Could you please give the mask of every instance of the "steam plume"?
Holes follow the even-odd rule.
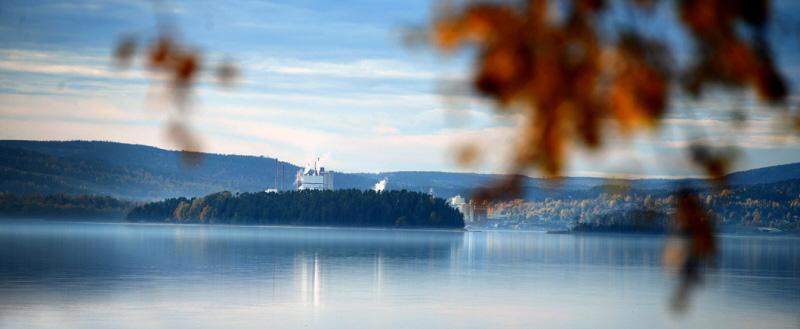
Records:
[[[305,175],[308,174],[314,169],[311,163],[306,163],[302,171],[301,175]]]
[[[331,157],[330,151],[324,154],[324,155],[306,163],[303,168],[301,175],[306,175],[318,170],[322,167],[324,167],[327,162],[330,161]]]
[[[295,186],[300,186],[300,185],[302,182],[302,176],[304,175],[305,171],[305,169],[300,169],[296,174],[295,183],[294,181]]]
[[[373,188],[374,191],[377,192],[382,192],[385,190],[388,180],[389,179],[385,178],[376,183]]]

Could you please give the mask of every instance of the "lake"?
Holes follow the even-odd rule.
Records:
[[[661,266],[661,251],[665,240],[659,236],[555,235],[538,232],[483,232],[180,225],[109,224],[51,222],[8,222],[0,224],[0,328],[495,328],[800,328],[800,239],[793,237],[721,237],[722,251],[715,267],[706,275],[704,285],[694,292],[689,309],[681,315],[669,311],[669,297],[677,283],[675,274]]]

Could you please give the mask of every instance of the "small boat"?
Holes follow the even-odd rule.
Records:
[[[760,232],[767,233],[776,233],[783,232],[779,229],[770,227],[758,227],[758,231]]]

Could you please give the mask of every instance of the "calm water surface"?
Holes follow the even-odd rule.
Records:
[[[0,328],[512,328],[800,328],[800,239],[785,237],[723,237],[721,258],[701,289],[697,290],[688,313],[678,316],[668,311],[669,296],[676,282],[673,274],[659,265],[663,238],[650,236],[586,236],[552,235],[534,232],[479,232],[331,229],[30,222],[0,224]]]

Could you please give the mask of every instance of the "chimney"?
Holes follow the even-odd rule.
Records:
[[[275,166],[274,180],[274,188],[277,192],[278,188],[278,179],[279,165],[279,161],[277,157],[275,158],[276,168]]]

